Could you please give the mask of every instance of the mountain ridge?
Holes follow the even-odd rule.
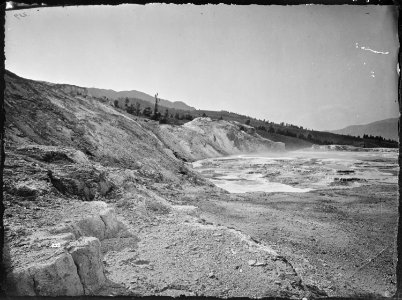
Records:
[[[73,89],[77,90],[82,95],[103,98],[105,97],[112,100],[116,100],[120,98],[133,98],[138,99],[154,104],[155,98],[147,93],[135,90],[121,91],[116,91],[112,89],[105,89],[90,87],[84,87],[77,85],[73,84],[59,83],[54,83],[46,81],[35,80],[22,77],[6,69],[4,73],[10,76],[15,76],[26,80],[38,82],[54,87],[64,87],[70,90]],[[162,106],[167,108],[171,108],[179,110],[183,110],[192,111],[197,109],[188,105],[182,101],[172,101],[164,99],[159,98],[160,102],[158,103]]]
[[[103,97],[105,96],[113,100],[116,100],[120,98],[136,98],[147,101],[147,102],[154,103],[154,97],[146,93],[139,91],[135,90],[121,91],[117,91],[110,89],[91,88],[87,88],[91,96],[99,97]],[[184,110],[189,110],[191,111],[196,109],[188,105],[182,101],[172,101],[164,99],[158,99],[160,100],[159,104],[164,107],[177,109]]]
[[[399,118],[390,118],[386,119],[380,120],[374,122],[358,125],[352,125],[345,127],[341,129],[333,130],[326,130],[329,132],[339,134],[347,134],[355,136],[363,136],[364,134],[369,135],[376,136],[380,136],[387,139],[398,140],[399,136],[398,131],[398,124]]]

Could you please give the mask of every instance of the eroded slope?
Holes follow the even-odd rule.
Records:
[[[6,284],[9,295],[53,296],[70,295],[178,295],[183,294],[217,296],[286,296],[298,298],[316,294],[304,285],[290,264],[267,245],[258,245],[249,237],[234,229],[206,222],[198,216],[197,203],[182,205],[173,198],[166,198],[160,191],[185,194],[201,189],[216,197],[226,193],[211,185],[187,168],[182,158],[195,159],[206,156],[232,154],[242,151],[281,148],[281,144],[275,144],[258,136],[247,126],[241,128],[239,124],[199,119],[184,127],[160,129],[156,122],[134,117],[116,109],[108,102],[90,96],[80,87],[25,80],[7,71],[5,96],[7,117],[6,130],[5,200],[5,224],[6,234],[5,259],[8,275]],[[178,148],[168,142],[183,140],[191,149]],[[211,141],[209,130],[214,132]]]
[[[199,160],[205,158],[222,156],[243,153],[284,151],[285,147],[284,143],[271,141],[262,137],[256,133],[255,128],[235,121],[213,120],[207,117],[200,117],[181,126],[162,125],[160,126],[148,126],[168,148],[173,150],[176,156],[189,161]]]

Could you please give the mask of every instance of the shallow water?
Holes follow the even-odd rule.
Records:
[[[193,168],[206,178],[216,185],[232,193],[259,192],[307,192],[312,190],[336,188],[347,188],[375,183],[388,184],[397,184],[399,168],[397,161],[398,152],[394,150],[384,149],[385,151],[377,150],[360,152],[352,151],[292,151],[280,153],[267,153],[261,154],[239,155],[201,160],[193,163]]]

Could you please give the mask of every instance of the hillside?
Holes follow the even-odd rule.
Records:
[[[367,124],[361,125],[354,125],[346,127],[342,129],[336,130],[331,130],[330,132],[338,134],[357,136],[369,135],[376,136],[380,136],[386,139],[391,139],[396,141],[399,139],[398,132],[398,124],[399,118],[392,118],[378,121]]]
[[[227,155],[245,152],[269,150],[276,144],[256,134],[254,128],[225,121],[222,127],[222,122],[202,121],[194,121],[182,126],[159,126],[157,122],[142,118],[137,118],[118,109],[108,100],[91,96],[84,88],[68,85],[52,84],[23,79],[10,72],[6,72],[5,77],[7,83],[6,90],[6,99],[8,138],[9,145],[24,145],[30,143],[63,146],[75,148],[91,156],[96,160],[119,163],[126,163],[129,168],[134,162],[141,161],[156,169],[160,168],[172,171],[178,162],[172,154],[172,150],[178,150],[172,145],[168,145],[169,140],[179,140],[192,146],[180,152],[187,157],[193,156],[193,160],[215,156]],[[220,145],[207,134],[198,136],[199,144],[195,144],[193,139],[206,125],[208,130],[219,132],[218,140],[226,139]],[[200,150],[207,144],[216,150],[211,152]],[[202,152],[205,154],[192,156],[190,152]],[[188,135],[183,136],[183,130],[191,131]],[[163,131],[166,127],[176,128],[169,131]],[[153,131],[158,132],[158,138]]]
[[[7,276],[6,286],[8,295],[35,296],[126,295],[130,296],[147,295],[176,296],[182,295],[231,296],[269,296],[292,295],[298,298],[317,294],[318,288],[303,285],[292,265],[269,246],[255,240],[239,230],[211,222],[198,205],[211,200],[196,201],[189,198],[206,193],[217,199],[228,197],[228,193],[214,186],[192,170],[184,161],[194,159],[259,150],[283,149],[283,145],[258,136],[253,128],[225,121],[215,122],[206,118],[197,120],[183,126],[160,125],[155,121],[131,115],[115,107],[109,100],[93,97],[80,87],[27,80],[7,71],[5,75],[6,141],[6,155],[4,175],[5,234],[4,265]],[[216,140],[203,133],[197,140],[194,136],[204,129],[216,132]],[[239,267],[239,262],[243,267],[245,277],[234,276],[232,270]],[[228,246],[236,253],[231,263],[226,260]],[[259,267],[250,267],[249,263],[253,258],[263,262]],[[171,141],[182,141],[185,146],[177,148]],[[268,275],[261,270],[277,270],[275,275]],[[281,274],[280,285],[274,283],[277,274]],[[194,261],[194,255],[202,259]]]
[[[154,97],[148,94],[138,91],[134,90],[126,91],[121,91],[117,92],[113,90],[102,89],[94,88],[87,88],[88,92],[91,96],[103,98],[104,97],[114,100],[119,99],[131,98],[140,100],[145,101],[153,105],[155,101]],[[160,105],[167,108],[172,108],[180,110],[195,110],[195,108],[189,106],[183,102],[179,101],[171,101],[163,99],[160,99]]]
[[[205,116],[217,120],[221,120],[234,121],[243,124],[248,123],[249,126],[256,128],[258,134],[272,141],[281,142],[285,144],[286,149],[290,150],[310,147],[314,144],[325,145],[337,144],[342,145],[349,145],[357,147],[371,148],[384,147],[397,148],[399,143],[395,140],[379,139],[376,137],[359,137],[343,134],[338,134],[330,132],[320,131],[305,128],[292,124],[288,124],[284,122],[278,124],[267,120],[262,120],[231,112],[225,111],[209,111],[205,110],[185,111],[176,111],[170,110],[168,111],[179,116],[179,120],[175,119],[170,121],[176,123],[183,124],[194,118]]]
[[[160,101],[159,110],[164,117],[164,123],[176,125],[182,125],[195,118],[204,117],[209,117],[213,120],[217,120],[233,122],[254,127],[259,136],[275,142],[284,143],[287,150],[310,147],[314,144],[324,145],[337,144],[368,148],[379,147],[398,147],[398,142],[373,136],[357,137],[350,135],[316,131],[291,124],[281,123],[280,124],[264,120],[260,120],[247,116],[225,111],[186,110],[166,107],[172,102]],[[70,85],[24,80],[27,82],[31,82],[33,86],[39,86],[47,93],[51,92],[53,96],[48,99],[55,99],[60,96],[67,101],[68,97],[72,97],[86,106],[85,114],[89,115],[88,111],[102,103],[106,108],[106,114],[112,110],[113,114],[124,115],[124,119],[137,119],[137,123],[145,121],[145,110],[148,109],[152,115],[154,103],[154,98],[143,93],[134,91],[130,94],[119,94],[111,90],[91,89]],[[385,128],[389,131],[393,130],[395,136],[395,123],[398,119],[391,119],[386,122],[376,122],[371,124],[376,128]],[[32,127],[28,129],[23,126],[18,130],[26,129],[33,133],[32,138],[38,142],[43,142],[43,136],[36,134]],[[64,139],[64,132],[52,132],[48,137],[52,139],[58,137],[57,141],[52,141],[55,143]],[[78,125],[73,125],[78,118],[65,119],[70,122],[70,127],[74,128]],[[82,148],[87,144],[87,140],[82,143],[79,139],[75,144]],[[45,124],[35,124],[36,128],[46,127],[45,131],[50,129]],[[124,95],[142,97],[148,99],[130,98],[123,98]],[[18,110],[12,110],[11,118],[18,116]],[[32,105],[34,110],[45,99]],[[55,103],[58,108],[69,104]],[[5,77],[12,76],[17,77],[8,71]],[[221,149],[221,155],[230,153]],[[71,139],[67,144],[74,144]],[[113,100],[116,96],[121,97]],[[132,147],[128,146],[127,151]],[[54,126],[50,128],[54,131]],[[21,116],[27,113],[23,112]],[[128,115],[125,111],[130,112]]]
[[[362,263],[362,257],[373,257],[391,236],[391,225],[395,212],[392,200],[394,190],[387,186],[383,189],[369,185],[356,192],[345,211],[340,210],[346,189],[320,190],[303,193],[256,193],[232,194],[217,187],[195,170],[189,162],[204,158],[254,152],[282,152],[286,148],[309,147],[318,137],[354,141],[358,138],[311,131],[287,124],[275,124],[227,112],[175,111],[162,124],[148,116],[131,114],[110,99],[92,96],[87,89],[71,85],[47,83],[24,79],[7,71],[5,77],[6,139],[4,177],[4,219],[5,241],[3,261],[6,275],[6,293],[11,296],[174,296],[186,296],[312,299],[326,296],[377,295],[376,288],[384,287],[381,293],[391,291],[392,252],[388,251],[380,262],[387,267],[356,275],[355,267]],[[320,166],[315,159],[302,162],[300,174],[305,179],[317,174],[314,170]],[[366,194],[372,195],[370,204],[377,203],[386,214],[384,218],[361,209],[361,203],[367,203]],[[287,163],[279,157],[279,168],[286,172],[299,167],[291,161]],[[272,163],[261,165],[273,179]],[[378,206],[370,206],[373,213],[379,211]],[[255,173],[247,171],[244,175],[254,177]],[[300,138],[308,132],[312,136]],[[288,178],[294,183],[298,178]]]
[[[106,102],[80,94],[82,88],[77,89],[73,86],[63,85],[50,85],[21,78],[10,72],[6,72],[5,106],[7,115],[6,128],[7,142],[10,147],[16,147],[31,144],[70,147],[81,151],[95,160],[110,164],[123,165],[129,168],[135,168],[136,162],[141,161],[148,168],[158,170],[159,173],[164,173],[166,178],[175,179],[174,171],[179,169],[179,163],[166,154],[161,142],[131,117],[115,110]]]
[[[179,101],[171,102],[160,98],[159,111],[164,117],[164,123],[176,125],[182,125],[197,117],[209,117],[213,120],[224,120],[237,122],[243,124],[247,123],[257,129],[256,133],[265,138],[277,142],[284,143],[287,150],[291,150],[310,147],[315,144],[324,145],[337,144],[341,144],[367,148],[384,147],[389,147],[393,148],[398,147],[398,133],[397,126],[398,120],[397,118],[380,121],[365,125],[351,126],[341,130],[333,131],[318,131],[283,122],[279,124],[265,120],[261,120],[248,116],[226,111],[217,111],[197,110]],[[153,113],[155,99],[151,95],[136,91],[128,91],[116,92],[112,90],[99,89],[95,88],[85,88],[69,85],[46,83],[48,85],[71,94],[86,97],[95,98],[128,112],[133,115],[149,118]],[[144,112],[148,109],[148,115]]]
[[[188,122],[181,126],[163,125],[149,127],[163,143],[172,150],[176,156],[187,161],[193,161],[217,156],[246,153],[285,151],[285,144],[278,142],[274,142],[264,138],[257,134],[255,128],[232,121],[217,120],[213,121],[209,118],[204,118],[200,117]]]

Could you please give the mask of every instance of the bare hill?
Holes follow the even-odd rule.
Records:
[[[285,151],[285,144],[280,142],[274,142],[260,136],[256,131],[254,127],[248,126],[234,121],[216,120],[214,121],[207,117],[199,117],[181,126],[163,125],[157,126],[153,126],[152,129],[155,133],[169,148],[173,150],[175,155],[187,161],[191,161],[231,154],[281,151]]]
[[[119,91],[119,92],[112,90],[93,88],[87,88],[89,94],[96,97],[106,97],[110,99],[114,100],[122,98],[132,98],[142,100],[148,102],[152,104],[154,103],[155,99],[154,97],[148,94],[138,91],[134,90],[126,91]],[[171,101],[163,99],[160,99],[160,105],[167,108],[171,108],[181,110],[187,110],[191,111],[196,109],[188,105],[181,101]]]
[[[256,133],[253,127],[226,121],[222,122],[202,121],[194,121],[183,126],[171,126],[172,130],[168,131],[163,129],[170,126],[161,126],[156,122],[142,118],[138,118],[114,107],[109,100],[93,97],[87,89],[71,85],[43,83],[21,78],[10,72],[6,72],[5,77],[7,83],[6,88],[7,131],[10,144],[16,145],[33,143],[37,144],[73,147],[99,160],[109,162],[124,163],[129,167],[136,162],[140,161],[148,164],[155,169],[162,168],[171,171],[178,168],[176,159],[172,154],[172,150],[178,150],[169,141],[173,140],[192,145],[181,151],[183,156],[195,159],[246,152],[269,150],[275,145],[281,145],[263,138]],[[209,133],[217,129],[221,130],[220,135],[226,139],[224,144],[220,145]],[[207,144],[216,150],[212,152],[204,152],[199,149]],[[191,152],[203,152],[203,155],[190,155]],[[199,141],[198,145],[192,141],[196,136]],[[185,130],[190,130],[191,134],[183,135]],[[208,126],[204,134],[200,133]],[[160,133],[157,137],[154,133]]]
[[[257,129],[257,133],[265,138],[273,141],[285,143],[286,149],[290,150],[294,149],[311,147],[313,144],[328,145],[335,144],[369,148],[383,147],[390,148],[398,148],[398,142],[374,136],[360,137],[323,131],[318,131],[287,123],[276,123],[265,120],[261,120],[248,116],[226,111],[216,111],[196,110],[185,112],[181,111],[177,112],[183,117],[180,121],[182,123],[188,122],[189,119],[203,116],[207,116],[214,120],[220,120],[233,121],[244,124],[246,123],[251,126]]]
[[[308,296],[315,295],[317,291],[302,284],[292,265],[271,248],[234,229],[213,223],[204,224],[206,218],[187,196],[208,192],[219,198],[228,196],[226,192],[212,185],[195,173],[183,162],[183,158],[194,159],[258,150],[283,149],[282,144],[269,141],[257,135],[252,127],[242,127],[232,122],[214,122],[208,119],[199,119],[183,126],[160,126],[158,122],[135,117],[115,107],[107,100],[91,96],[86,89],[71,85],[53,84],[24,79],[8,71],[5,73],[6,143],[5,182],[5,263],[7,275],[7,294],[20,296],[145,295],[177,296],[181,295],[238,296],[281,296],[285,285],[287,295]],[[233,275],[233,270],[239,266],[237,260],[244,263],[245,278]],[[274,276],[261,271],[276,269],[281,274],[280,285],[274,283]],[[228,270],[227,250],[229,246],[237,253]],[[176,147],[172,142],[181,142],[185,147]],[[194,262],[194,254],[203,259]],[[267,286],[268,290],[260,290],[259,286]],[[225,237],[224,244],[216,237]],[[208,130],[214,131],[214,136],[208,135]],[[221,283],[230,284],[229,290]],[[141,279],[135,282],[133,274]],[[204,247],[216,250],[207,252]]]
[[[399,139],[398,132],[398,124],[399,118],[391,118],[387,119],[378,121],[367,124],[361,125],[354,125],[346,127],[342,129],[329,131],[333,133],[340,134],[356,136],[370,135],[375,136],[380,136],[386,139],[391,139],[396,141]]]
[[[50,85],[21,78],[10,72],[6,72],[5,77],[6,82],[5,99],[5,105],[7,117],[6,126],[7,141],[10,146],[18,146],[32,144],[69,147],[79,150],[96,160],[110,164],[122,164],[129,168],[134,168],[139,161],[151,169],[156,170],[160,173],[165,173],[167,178],[175,178],[174,173],[179,167],[179,162],[167,154],[161,142],[150,132],[145,129],[130,115],[119,112],[112,107],[108,101],[104,102],[84,94],[85,89],[68,85]]]

